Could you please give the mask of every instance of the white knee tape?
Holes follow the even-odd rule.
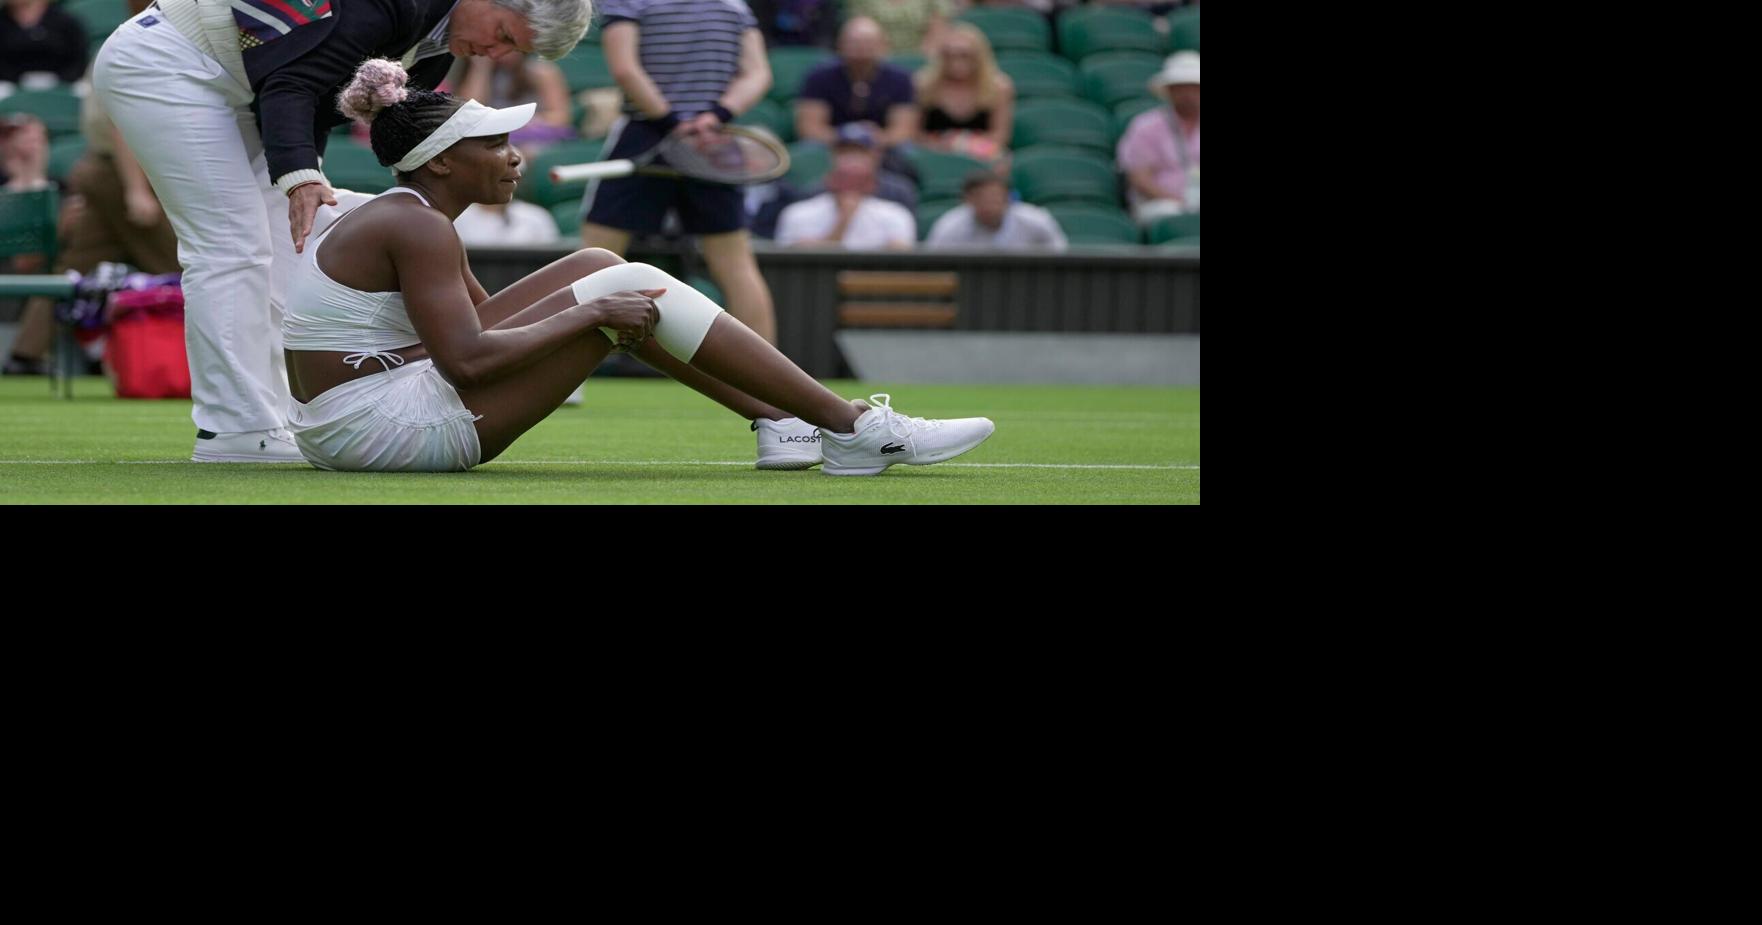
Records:
[[[690,286],[653,266],[640,263],[626,263],[602,269],[573,283],[572,290],[578,304],[619,291],[665,288],[667,292],[657,300],[659,318],[654,337],[669,353],[682,361],[689,362],[701,344],[716,317],[724,313],[722,308]],[[603,327],[602,332],[616,343],[617,332]]]

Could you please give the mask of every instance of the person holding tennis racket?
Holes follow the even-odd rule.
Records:
[[[601,160],[641,159],[671,135],[690,137],[713,132],[759,102],[772,84],[763,37],[749,8],[740,0],[600,0],[603,19],[601,42],[610,72],[626,95],[625,115],[610,131]],[[728,311],[768,341],[776,342],[776,324],[771,294],[753,255],[738,175],[717,183],[650,174],[598,181],[587,189],[582,212],[584,245],[626,253],[632,233],[658,234],[669,211],[675,211],[685,234],[697,236],[710,273],[728,300]],[[647,163],[657,168],[670,163],[663,153]]]
[[[408,86],[397,62],[366,62],[338,102],[343,112],[370,124],[373,150],[401,184],[349,212],[315,236],[293,281],[283,332],[293,404],[289,424],[303,457],[319,468],[354,471],[462,471],[494,458],[562,403],[613,348],[665,353],[681,364],[681,381],[750,419],[798,417],[819,428],[826,475],[875,475],[896,464],[922,465],[945,461],[980,445],[995,429],[988,419],[926,420],[894,412],[889,395],[848,402],[821,386],[756,333],[695,290],[653,266],[628,262],[604,249],[585,249],[550,264],[491,297],[475,279],[452,222],[469,204],[509,202],[522,175],[523,158],[507,139],[533,116],[534,104],[501,110]]]
[[[286,425],[289,399],[277,335],[287,281],[321,208],[351,201],[330,185],[320,162],[331,129],[344,121],[335,111],[335,97],[362,62],[377,55],[401,59],[418,86],[436,87],[457,57],[535,52],[554,60],[570,52],[591,25],[592,0],[157,0],[111,33],[92,65],[93,86],[146,175],[178,237],[196,437],[191,459],[200,462],[282,462],[302,460]]]

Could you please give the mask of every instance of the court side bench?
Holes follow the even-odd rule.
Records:
[[[836,275],[839,298],[838,315],[840,328],[954,328],[957,314],[958,273],[933,271],[841,271]]]

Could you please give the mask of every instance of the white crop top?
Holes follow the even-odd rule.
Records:
[[[285,350],[351,351],[343,361],[357,368],[368,359],[378,359],[384,366],[402,365],[403,357],[389,351],[421,342],[407,316],[401,292],[367,292],[347,287],[330,278],[318,265],[318,254],[325,236],[357,210],[351,210],[314,238],[291,282],[282,332]],[[373,198],[406,192],[429,204],[419,192],[406,187],[394,187]]]

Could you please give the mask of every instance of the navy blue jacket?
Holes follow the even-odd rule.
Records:
[[[316,169],[330,131],[348,119],[336,111],[336,99],[363,61],[380,56],[397,60],[428,33],[451,11],[457,0],[248,0],[252,5],[270,13],[288,27],[285,32],[252,24],[250,29],[242,29],[242,56],[255,98],[253,104],[263,140],[271,180],[300,169]],[[409,87],[433,90],[445,77],[455,58],[445,53],[412,66]],[[235,13],[235,19],[246,25],[243,14]]]

